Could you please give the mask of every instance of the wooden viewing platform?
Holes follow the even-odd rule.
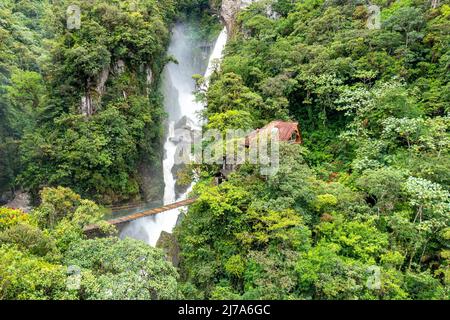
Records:
[[[166,205],[156,208],[148,210],[143,211],[138,213],[106,221],[112,225],[117,225],[135,220],[145,217],[155,215],[167,211],[177,208],[189,205],[193,203],[198,199],[195,198],[192,198]],[[84,228],[84,233],[90,233],[98,229],[98,225],[93,224],[88,226]]]

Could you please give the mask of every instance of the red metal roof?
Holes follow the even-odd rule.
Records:
[[[257,138],[258,134],[262,135],[267,134],[269,138],[273,129],[278,129],[278,137],[279,141],[291,141],[291,138],[294,133],[296,134],[296,138],[294,143],[302,143],[302,138],[298,126],[298,122],[286,122],[278,120],[271,122],[262,128],[261,129],[257,129],[249,134],[246,138],[246,145],[249,146],[251,141]]]

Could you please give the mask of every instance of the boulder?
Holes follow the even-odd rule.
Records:
[[[172,266],[178,267],[180,259],[179,260],[179,256],[180,250],[179,245],[174,235],[170,233],[163,231],[162,231],[158,240],[156,244],[156,247],[162,249],[165,253],[168,261],[169,261],[174,265]]]
[[[196,128],[196,125],[193,120],[186,116],[184,116],[175,124],[174,129],[181,129],[188,130],[192,130]]]

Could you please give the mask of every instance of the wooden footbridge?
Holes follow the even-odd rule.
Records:
[[[107,222],[112,225],[118,225],[149,216],[158,214],[177,208],[190,205],[195,202],[198,198],[191,198],[184,200],[180,201],[170,204],[151,209],[128,215],[119,218],[108,220]],[[84,232],[88,234],[90,233],[94,233],[100,229],[98,225],[93,224],[85,227]],[[133,206],[123,206],[121,207],[114,207],[117,208],[124,209],[128,209]]]

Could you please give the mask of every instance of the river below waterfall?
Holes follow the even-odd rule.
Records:
[[[167,128],[164,150],[163,171],[165,187],[163,200],[164,204],[168,204],[185,199],[192,188],[192,184],[183,194],[176,194],[176,177],[174,171],[176,147],[176,126],[181,120],[195,129],[201,128],[201,121],[199,113],[204,107],[201,103],[195,101],[195,97],[193,93],[195,89],[195,80],[191,77],[195,74],[204,74],[207,79],[213,71],[216,59],[220,59],[227,40],[226,29],[222,31],[214,43],[212,51],[204,48],[204,43],[192,36],[196,33],[191,26],[185,23],[177,23],[172,30],[172,36],[167,55],[173,56],[178,63],[171,62],[166,65],[163,72],[161,89],[164,97],[164,106],[168,115],[166,128]],[[153,216],[147,217],[130,222],[121,232],[121,238],[128,237],[142,240],[155,247],[162,231],[171,232],[176,225],[180,212],[184,208],[178,208]]]

